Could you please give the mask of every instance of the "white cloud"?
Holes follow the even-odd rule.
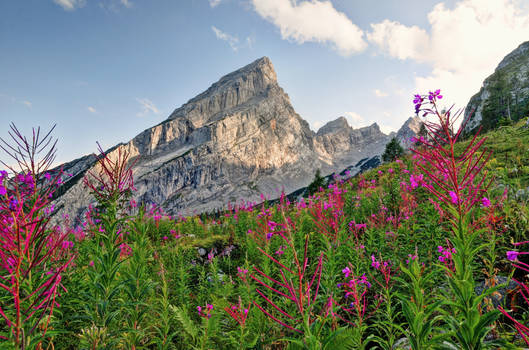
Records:
[[[368,40],[382,48],[385,52],[394,57],[401,59],[413,58],[416,59],[428,50],[429,37],[426,31],[416,26],[408,27],[399,23],[385,19],[383,22],[375,24],[371,24],[372,32],[368,33],[367,36]]]
[[[343,13],[335,9],[330,1],[326,0],[322,1],[318,0],[304,1],[280,0],[252,0],[255,10],[260,16],[269,21],[279,28],[283,39],[291,40],[300,44],[307,42],[329,43],[332,47],[342,55],[346,56],[363,51],[367,47],[367,43],[363,39],[364,32],[357,26]]]
[[[373,94],[374,92],[375,96],[380,97],[387,97],[388,95],[389,94],[378,89],[374,89],[376,90],[373,90]]]
[[[61,6],[64,10],[71,11],[84,6],[86,2],[85,0],[53,0],[57,5]]]
[[[137,113],[137,117],[142,117],[150,113],[156,114],[160,114],[160,112],[153,102],[146,98],[137,98],[138,103],[140,103],[141,107],[141,111]]]
[[[131,8],[132,6],[132,2],[129,0],[120,0],[120,3],[127,8]]]
[[[345,112],[344,114],[349,121],[350,125],[355,128],[359,127],[359,125],[363,124],[365,121],[365,119],[359,114],[355,112]]]
[[[90,106],[86,108],[88,109],[87,110],[91,113],[96,114],[97,112],[97,111],[94,107]]]
[[[209,3],[212,8],[216,7],[217,6],[221,3],[222,0],[209,0]]]
[[[457,108],[464,108],[470,97],[478,91],[484,79],[491,74],[502,59],[520,44],[528,39],[529,29],[529,12],[527,8],[523,9],[517,0],[461,0],[455,4],[453,8],[449,8],[443,3],[436,4],[427,16],[430,26],[429,32],[416,26],[410,27],[387,19],[380,23],[372,24],[372,31],[368,35],[368,40],[376,45],[385,53],[402,60],[408,59],[427,64],[432,68],[431,73],[424,76],[416,76],[415,81],[416,92],[423,93],[440,88],[446,97],[446,103],[455,103]]]
[[[32,107],[32,103],[29,101],[25,100],[20,102],[30,108]]]
[[[254,44],[255,44],[255,38],[251,36],[248,36],[246,39],[246,43],[249,48],[252,49]]]
[[[238,46],[239,40],[237,37],[233,36],[222,31],[214,26],[211,26],[212,29],[218,39],[225,41],[229,44],[232,49],[232,50],[236,52],[238,50]]]

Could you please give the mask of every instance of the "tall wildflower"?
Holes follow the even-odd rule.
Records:
[[[506,256],[516,270],[521,275],[526,275],[529,271],[529,264],[520,260],[520,255],[527,255],[529,252],[517,250],[524,245],[527,246],[529,241],[520,242],[514,243],[514,247],[516,250],[507,251]],[[512,312],[510,313],[502,307],[498,306],[500,312],[512,322],[516,330],[528,347],[529,345],[529,324],[523,322],[516,319]],[[529,306],[529,286],[523,279],[513,278],[513,280],[518,286],[516,293],[525,304]]]
[[[483,220],[476,209],[484,202],[485,194],[492,181],[484,169],[492,153],[483,147],[486,138],[478,138],[479,132],[474,135],[466,147],[461,152],[455,149],[465,125],[465,121],[456,129],[456,122],[461,112],[452,115],[452,110],[441,111],[438,106],[438,100],[442,98],[441,91],[437,90],[426,95],[416,95],[414,101],[416,113],[422,113],[423,117],[432,116],[434,121],[424,121],[429,137],[418,140],[418,147],[411,150],[417,155],[417,168],[421,170],[429,180],[423,185],[435,198],[444,204],[451,230],[449,239],[453,249],[449,252],[454,266],[447,269],[448,280],[452,293],[450,304],[454,311],[446,320],[452,331],[452,341],[463,348],[474,349],[482,348],[485,343],[485,338],[491,329],[491,325],[499,315],[498,311],[480,313],[480,306],[484,298],[494,292],[493,288],[478,296],[475,291],[475,270],[474,261],[484,246],[477,243],[477,239],[483,231]]]
[[[131,194],[134,189],[132,169],[133,163],[129,161],[129,154],[120,147],[111,154],[107,154],[99,147],[100,152],[95,170],[89,171],[83,180],[86,187],[88,187],[98,203],[98,210],[93,212],[93,217],[91,222],[96,224],[90,227],[94,238],[92,246],[91,259],[94,263],[88,271],[88,285],[91,290],[86,295],[87,299],[86,308],[87,317],[92,323],[91,327],[82,331],[81,341],[83,346],[95,347],[100,346],[113,347],[122,335],[117,328],[109,327],[115,323],[116,317],[121,311],[118,296],[125,284],[119,278],[123,260],[132,254],[130,246],[124,242],[122,233],[127,217],[124,210],[128,204]]]
[[[309,246],[309,237],[305,236],[305,242],[301,254],[296,247],[294,240],[294,234],[296,227],[294,222],[282,212],[284,223],[274,223],[271,238],[275,236],[282,241],[285,250],[292,259],[283,260],[278,256],[274,257],[259,247],[256,248],[269,259],[277,267],[273,277],[254,266],[254,272],[249,276],[259,284],[255,290],[263,302],[254,301],[254,305],[272,320],[290,330],[304,335],[304,340],[309,348],[317,347],[319,342],[311,327],[318,318],[317,307],[324,313],[327,306],[318,305],[318,298],[321,280],[323,259],[323,252],[310,265]]]
[[[61,284],[62,275],[74,258],[70,252],[70,243],[65,240],[67,233],[62,233],[50,227],[50,204],[51,198],[61,179],[62,171],[57,172],[53,177],[47,172],[55,156],[55,143],[51,137],[52,128],[45,136],[41,138],[40,129],[34,130],[30,140],[23,136],[12,123],[10,133],[13,145],[2,139],[0,147],[18,163],[19,170],[9,167],[11,174],[6,171],[0,172],[0,288],[4,290],[7,297],[0,306],[0,318],[7,327],[7,332],[0,336],[8,339],[16,349],[24,349],[32,342],[39,349],[46,334],[53,311],[58,305],[58,298],[64,289]]]

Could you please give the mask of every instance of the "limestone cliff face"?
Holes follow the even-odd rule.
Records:
[[[505,57],[500,63],[493,74],[485,79],[482,87],[478,93],[471,98],[465,109],[465,117],[469,119],[465,127],[465,132],[468,133],[480,126],[484,126],[486,130],[496,126],[500,117],[507,117],[515,120],[526,115],[529,111],[529,40],[521,45]]]
[[[419,116],[414,116],[405,121],[401,128],[398,131],[395,136],[400,143],[403,148],[408,149],[413,145],[412,139],[417,136],[422,126],[423,122]]]
[[[314,139],[315,150],[321,158],[332,160],[332,172],[340,171],[349,166],[356,163],[362,159],[383,153],[385,146],[389,141],[389,137],[380,131],[379,126],[375,123],[370,126],[357,129],[350,127],[344,117],[341,117],[328,123],[319,129]]]
[[[373,157],[383,152],[388,136],[382,133],[376,124],[360,129],[352,129],[343,117],[327,124],[316,133],[311,131],[307,122],[294,111],[288,96],[278,84],[275,71],[269,59],[264,57],[222,78],[208,89],[176,110],[162,123],[144,131],[127,143],[118,145],[108,153],[112,158],[120,148],[128,151],[136,162],[134,169],[136,200],[159,204],[170,214],[192,214],[224,207],[227,203],[241,200],[260,201],[261,192],[272,198],[279,195],[279,191],[291,192],[310,183],[316,170],[320,168],[324,175],[339,171],[367,157]],[[78,217],[92,200],[82,184],[81,178],[86,171],[95,167],[93,156],[81,161],[73,161],[66,171],[77,164],[73,178],[65,178],[67,190],[56,201],[60,213]]]

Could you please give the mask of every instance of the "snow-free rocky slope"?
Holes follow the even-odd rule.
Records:
[[[278,84],[276,74],[270,59],[263,57],[248,65],[223,77],[211,87],[176,110],[162,123],[144,131],[125,144],[116,145],[108,154],[114,157],[119,147],[130,152],[133,159],[138,158],[134,170],[136,200],[159,204],[170,214],[190,214],[213,210],[242,199],[248,201],[261,201],[261,192],[271,198],[277,197],[282,189],[287,193],[308,185],[319,168],[324,175],[340,171],[363,160],[380,155],[391,137],[381,132],[377,124],[358,129],[351,128],[343,117],[328,123],[316,133],[310,130],[308,123],[297,114],[291,104],[288,96]],[[77,218],[93,200],[81,181],[83,174],[95,166],[94,158],[89,156],[63,165],[65,172],[73,173],[72,178],[66,178],[66,190],[56,201],[57,212]],[[409,138],[409,131],[407,127],[404,134]]]
[[[491,117],[497,118],[502,117],[509,117],[514,120],[524,117],[529,113],[529,40],[520,45],[503,59],[499,64],[492,75],[486,78],[480,91],[471,98],[465,109],[465,117],[469,119],[465,127],[465,132],[470,134],[480,126],[484,126],[489,129],[497,126],[497,120],[484,120],[484,118]],[[488,117],[486,111],[488,107],[491,111]]]

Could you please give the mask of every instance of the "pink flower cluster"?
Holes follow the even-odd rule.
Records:
[[[199,306],[197,306],[197,310],[200,317],[207,318],[207,319],[211,318],[211,312],[213,309],[213,305],[206,303],[206,305],[205,307]]]

